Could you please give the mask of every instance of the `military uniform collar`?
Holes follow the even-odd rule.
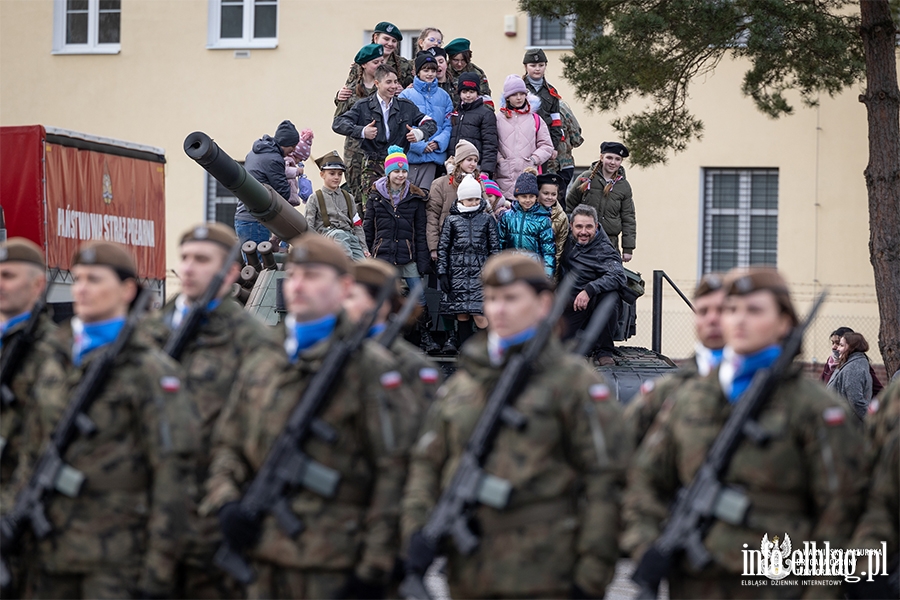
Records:
[[[464,344],[459,357],[460,367],[477,379],[483,380],[498,376],[500,372],[508,364],[510,357],[521,352],[527,342],[511,347],[506,350],[503,362],[499,366],[495,366],[490,359],[488,347],[488,337],[486,333],[481,331]],[[554,358],[566,352],[561,343],[555,336],[551,336],[550,340],[540,353],[538,359],[532,367],[532,372],[540,372],[545,371],[550,363],[555,362]]]

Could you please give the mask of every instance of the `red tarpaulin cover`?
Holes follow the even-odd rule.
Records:
[[[0,127],[0,204],[3,208],[8,237],[18,236],[27,238],[46,249],[44,225],[42,142],[44,135],[43,126],[30,126]]]

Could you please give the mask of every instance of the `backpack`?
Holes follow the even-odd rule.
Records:
[[[565,131],[565,138],[570,147],[574,148],[578,148],[584,143],[584,139],[582,135],[582,128],[568,105],[564,101],[560,100],[560,111],[562,119],[562,124]]]

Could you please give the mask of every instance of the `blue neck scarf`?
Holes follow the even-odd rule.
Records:
[[[775,344],[750,355],[735,355],[736,366],[730,392],[728,394],[728,399],[730,403],[734,404],[740,396],[748,387],[757,371],[761,369],[770,367],[780,355],[782,350],[780,345]]]
[[[27,311],[10,319],[6,322],[0,325],[0,348],[2,348],[2,336],[6,334],[7,331],[16,325],[25,321],[29,319],[31,315],[31,311]]]
[[[301,353],[332,334],[337,322],[337,315],[328,315],[320,319],[301,323],[297,323],[291,316],[286,319],[287,336],[285,342],[285,349],[292,363],[297,361]]]
[[[504,338],[493,335],[489,335],[488,342],[488,349],[490,358],[492,363],[499,365],[509,348],[526,342],[533,337],[536,332],[536,327],[531,327],[511,336]]]
[[[72,320],[72,326],[74,335],[73,352],[73,362],[76,366],[80,366],[84,357],[89,353],[94,350],[111,343],[115,340],[126,321],[125,317],[118,317],[106,321],[84,324],[77,318]]]
[[[381,324],[376,324],[370,327],[368,334],[368,338],[373,338],[381,334],[386,328],[387,324],[385,323],[379,323]]]
[[[175,329],[179,326],[192,307],[183,295],[179,295],[175,302],[175,307],[172,316],[172,328]],[[216,309],[221,303],[221,298],[212,299],[207,306],[207,314]]]

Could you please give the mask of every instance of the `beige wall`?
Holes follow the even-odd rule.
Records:
[[[167,255],[172,268],[178,231],[205,217],[204,172],[182,154],[182,139],[193,130],[207,131],[230,154],[241,159],[256,138],[272,131],[283,117],[315,131],[314,156],[342,147],[342,139],[330,131],[334,92],[339,88],[366,29],[386,18],[405,30],[434,25],[443,29],[445,42],[460,35],[473,40],[474,62],[486,70],[497,98],[506,74],[522,72],[521,59],[528,40],[528,18],[518,12],[516,0],[456,0],[452,3],[422,0],[315,2],[304,0],[280,0],[278,49],[252,50],[248,59],[235,59],[233,50],[206,50],[207,4],[204,0],[123,0],[120,55],[51,55],[53,5],[51,0],[1,0],[0,5],[0,125],[39,123],[162,147],[167,150]],[[863,172],[867,157],[865,112],[856,87],[835,98],[823,98],[819,108],[797,107],[795,116],[775,121],[763,115],[739,91],[743,65],[725,59],[716,71],[692,85],[691,109],[706,122],[704,138],[660,167],[627,171],[635,193],[639,224],[637,249],[631,267],[642,272],[649,285],[652,269],[663,269],[686,291],[694,285],[698,269],[698,230],[702,167],[775,167],[779,169],[779,266],[791,281],[802,310],[820,286],[829,285],[834,293],[809,347],[812,356],[825,360],[827,333],[841,323],[861,330],[876,346],[877,320],[872,271],[868,261],[868,215]],[[588,114],[562,78],[561,51],[550,51],[547,76],[578,113],[587,142],[575,153],[578,164],[590,164],[601,141],[615,138],[609,123],[613,115]],[[664,350],[678,357],[691,347],[689,314],[668,299]],[[650,305],[649,295],[639,302],[639,344],[649,345]],[[517,14],[518,36],[508,37],[503,34],[503,16]],[[314,185],[319,185],[318,173],[309,173]],[[169,290],[178,283],[170,277]]]

